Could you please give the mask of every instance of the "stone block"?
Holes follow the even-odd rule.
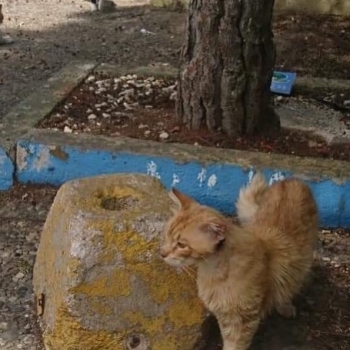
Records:
[[[163,225],[168,215],[170,203],[166,190],[157,179],[146,175],[129,174],[100,176],[70,181],[60,188],[45,223],[35,264],[33,281],[38,310],[43,325],[45,348],[52,350],[148,350],[192,350],[201,334],[201,326],[206,313],[197,296],[195,281],[189,276],[168,266],[159,257],[159,247]]]

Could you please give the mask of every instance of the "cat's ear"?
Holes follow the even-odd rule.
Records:
[[[181,209],[187,208],[192,204],[196,203],[193,199],[174,188],[173,187],[169,193],[169,195],[173,202],[176,206],[179,209],[183,208]]]
[[[201,224],[200,230],[204,232],[211,235],[212,238],[218,243],[224,240],[225,240],[228,228],[227,224],[225,221],[218,219],[214,219],[206,222],[207,223]]]

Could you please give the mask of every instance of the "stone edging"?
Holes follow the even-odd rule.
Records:
[[[49,105],[30,116],[36,122],[29,126],[29,132],[23,134],[24,128],[14,132],[13,144],[7,143],[7,149],[12,150],[16,148],[16,154],[10,155],[15,161],[15,169],[10,170],[20,182],[59,185],[71,179],[109,173],[146,173],[161,179],[167,187],[175,186],[204,203],[215,207],[225,212],[232,212],[239,189],[253,174],[253,169],[259,168],[263,170],[271,182],[287,176],[295,176],[301,178],[309,183],[315,195],[320,210],[322,225],[330,227],[350,227],[350,198],[347,194],[350,190],[350,163],[339,161],[251,152],[210,148],[179,144],[169,144],[121,137],[115,138],[83,134],[75,135],[47,130],[32,129],[36,123],[51,111],[63,95],[55,90],[66,91],[65,97],[95,66],[89,63],[84,72],[80,71],[79,80],[75,74],[71,79],[65,75],[64,85],[52,84],[47,93],[54,97],[50,110]],[[138,73],[158,75],[175,75],[176,70],[166,67],[152,67],[133,70]],[[26,101],[30,111],[36,111],[38,98],[43,98],[40,91]],[[108,65],[100,65],[96,70],[100,72],[121,73],[125,70]],[[72,66],[65,68],[64,72],[69,72]],[[7,182],[7,188],[12,185]]]
[[[11,187],[13,183],[14,171],[14,167],[9,163],[15,163],[15,149],[16,141],[29,130],[33,127],[42,119],[51,112],[54,107],[60,102],[65,99],[74,88],[83,81],[90,71],[96,67],[96,63],[77,61],[73,61],[53,76],[40,88],[19,104],[1,119],[0,128],[0,190],[5,190]]]

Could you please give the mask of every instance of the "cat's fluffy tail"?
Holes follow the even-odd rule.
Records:
[[[250,184],[240,190],[239,196],[236,205],[237,212],[238,218],[242,224],[249,223],[253,221],[259,208],[262,196],[265,192],[268,187],[268,185],[263,174],[259,172],[255,174]]]

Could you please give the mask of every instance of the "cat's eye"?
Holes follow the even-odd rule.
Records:
[[[186,248],[186,245],[184,243],[180,242],[178,242],[177,245],[178,248],[182,249]]]

